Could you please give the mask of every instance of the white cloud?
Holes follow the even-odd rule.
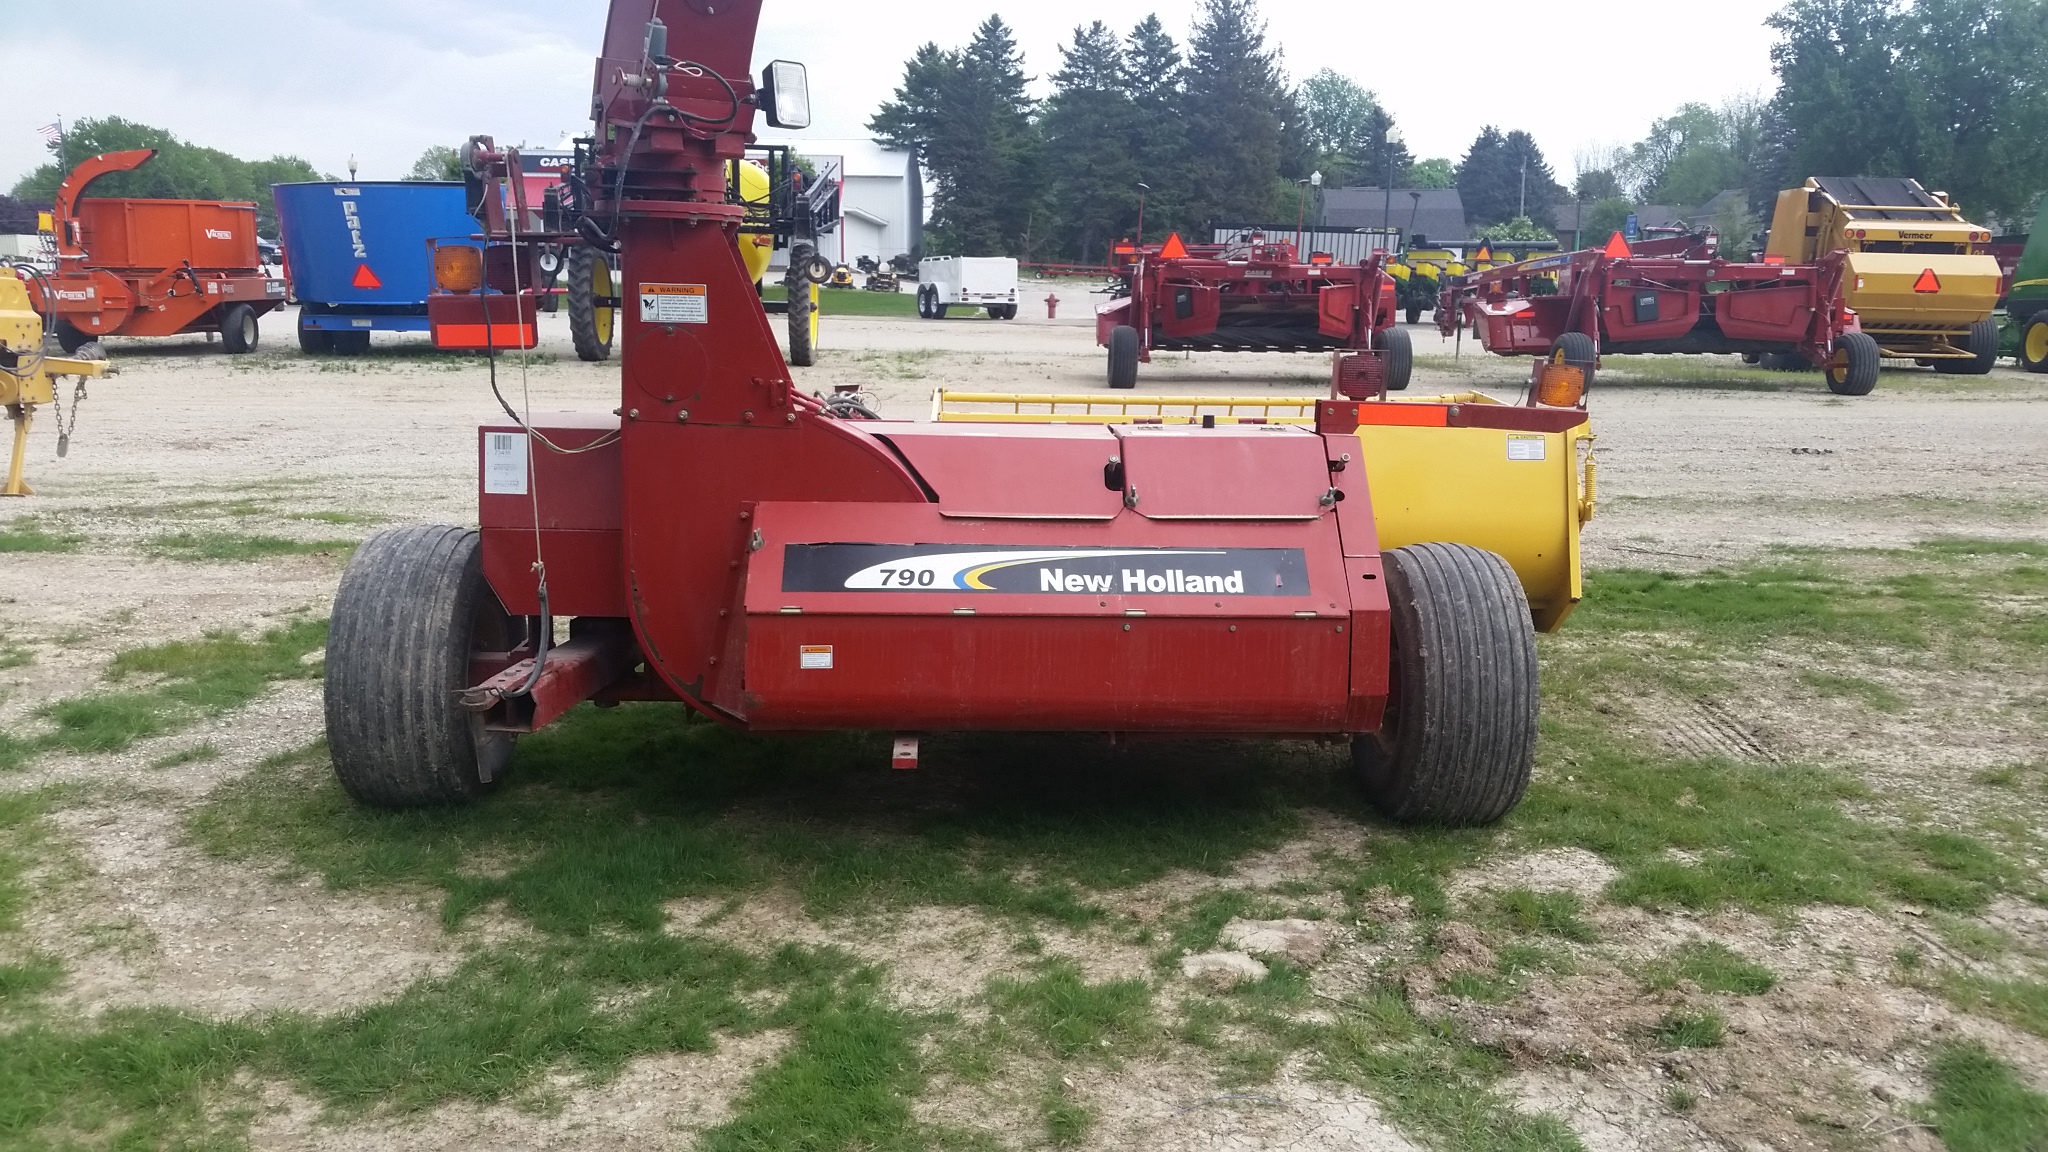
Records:
[[[455,144],[474,132],[547,146],[587,126],[587,100],[608,6],[603,0],[288,0],[213,6],[141,0],[87,0],[66,5],[67,18],[53,25],[46,10],[11,4],[0,18],[0,37],[38,60],[33,83],[18,85],[0,108],[0,188],[48,159],[35,129],[53,119],[116,115],[166,128],[185,139],[248,156],[299,154],[324,171],[340,174],[353,154],[365,179],[397,177],[430,144]],[[1698,7],[1596,3],[1333,4],[1314,0],[1265,0],[1269,34],[1296,79],[1328,65],[1379,93],[1418,155],[1460,156],[1483,123],[1532,131],[1561,176],[1569,176],[1573,151],[1590,143],[1632,140],[1680,103],[1770,90],[1768,0],[1730,0],[1714,7],[1708,28]],[[801,59],[810,65],[819,136],[857,135],[900,78],[903,62],[919,44],[963,45],[990,9],[971,4],[768,0],[756,57]],[[1122,33],[1154,10],[1176,37],[1184,40],[1196,0],[1111,5],[1087,0],[1042,0],[1001,13],[1012,24],[1041,92],[1074,25],[1100,18]],[[637,13],[646,0],[620,0]]]

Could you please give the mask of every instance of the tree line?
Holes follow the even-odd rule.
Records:
[[[278,235],[271,184],[329,179],[300,157],[278,155],[265,160],[246,161],[221,150],[185,143],[165,130],[113,117],[77,121],[52,148],[52,159],[21,178],[12,189],[12,197],[24,203],[47,205],[70,172],[81,162],[101,153],[150,148],[158,154],[139,170],[108,174],[93,182],[91,192],[94,197],[113,197],[248,201],[258,204],[258,233],[273,240]]]
[[[1141,193],[1146,234],[1203,233],[1209,223],[1284,222],[1309,200],[1308,177],[1320,171],[1325,187],[1387,183],[1404,188],[1456,187],[1475,233],[1504,238],[1608,234],[1644,204],[1672,205],[1692,214],[1713,201],[1715,215],[1688,221],[1746,239],[1765,222],[1775,193],[1815,175],[1898,175],[1950,192],[1981,222],[2024,227],[2048,182],[2048,5],[2028,0],[1794,0],[1766,22],[1779,35],[1771,57],[1780,85],[1771,98],[1737,97],[1717,108],[1691,103],[1658,120],[1640,142],[1579,153],[1567,187],[1528,132],[1484,125],[1460,159],[1413,157],[1375,94],[1329,68],[1291,85],[1266,37],[1256,0],[1203,0],[1184,46],[1152,15],[1121,35],[1099,20],[1074,29],[1043,101],[1030,98],[1024,61],[1009,26],[993,15],[957,50],[926,43],[907,62],[902,84],[868,124],[880,141],[915,152],[931,179],[931,251],[1097,262],[1114,240],[1137,231]]]

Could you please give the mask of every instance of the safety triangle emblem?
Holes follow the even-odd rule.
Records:
[[[1938,293],[1941,289],[1940,281],[1931,267],[1923,271],[1913,285],[1913,291],[1917,293]]]
[[[369,290],[381,289],[383,285],[381,281],[367,264],[359,264],[351,282],[353,288]]]
[[[1604,249],[1603,254],[1610,259],[1624,259],[1633,255],[1622,233],[1616,230],[1611,236]]]
[[[1494,257],[1489,244],[1482,242],[1473,258],[1475,263],[1489,263],[1493,261]]]
[[[1178,232],[1172,232],[1163,247],[1160,255],[1162,259],[1182,259],[1188,256],[1188,250]]]

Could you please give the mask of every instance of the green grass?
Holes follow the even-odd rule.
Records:
[[[1824,696],[1858,700],[1877,711],[1891,713],[1902,711],[1906,708],[1906,699],[1895,690],[1864,677],[1811,670],[1800,673],[1800,681]]]
[[[1709,1009],[1700,1011],[1674,1010],[1665,1014],[1654,1029],[1657,1042],[1668,1048],[1704,1048],[1717,1047],[1722,1043],[1725,1032],[1725,1020],[1718,1011]]]
[[[0,644],[0,670],[22,667],[34,662],[35,656],[33,651],[25,646],[9,644]]]
[[[147,681],[145,686],[108,691],[46,704],[36,714],[55,723],[55,730],[34,739],[13,741],[17,762],[33,749],[61,749],[76,752],[121,751],[137,740],[169,732],[202,718],[220,715],[250,702],[275,681],[319,677],[321,665],[302,658],[325,644],[326,621],[300,621],[250,639],[227,632],[210,633],[198,640],[169,642],[119,653],[109,665],[108,679],[117,685],[132,681]],[[0,767],[9,762],[8,745],[0,744]]]
[[[386,522],[388,517],[376,514],[335,511],[316,511],[288,513],[286,519],[345,525],[374,525]]]
[[[144,552],[157,557],[190,561],[251,561],[281,556],[316,555],[345,558],[356,546],[356,541],[338,540],[304,541],[266,535],[254,535],[209,531],[205,532],[183,532],[156,536],[145,543]]]
[[[1938,1051],[1931,1067],[1934,1089],[1932,1103],[1933,1119],[1942,1141],[1951,1152],[2034,1152],[2048,1145],[2048,1097],[2029,1089],[2013,1071],[1975,1043],[1951,1044]]]
[[[1961,1010],[1999,1020],[2048,1039],[2048,985],[2034,980],[2016,979],[2004,980],[1949,972],[1942,977],[1939,986],[1944,995]]]
[[[1558,891],[1537,893],[1526,888],[1517,888],[1498,893],[1495,898],[1494,911],[1498,919],[1516,932],[1549,935],[1580,943],[1591,943],[1597,939],[1597,932],[1581,918],[1582,900],[1576,893]]]
[[[1061,959],[1045,962],[1039,975],[1029,980],[992,979],[987,996],[992,1010],[1014,1027],[1020,1028],[1060,1060],[1084,1059],[1123,1052],[1152,1033],[1151,988],[1145,981],[1136,979],[1088,984],[1072,962]]]
[[[1682,945],[1665,958],[1646,966],[1642,982],[1647,989],[1654,991],[1668,990],[1677,986],[1681,980],[1688,980],[1705,992],[1759,995],[1776,986],[1776,975],[1768,968],[1745,959],[1717,941],[1694,940]]]
[[[66,533],[53,533],[45,529],[38,520],[32,517],[20,517],[0,527],[0,554],[13,553],[61,553],[75,551],[85,538],[81,535]]]
[[[159,769],[166,769],[214,759],[219,756],[219,749],[208,740],[197,745],[171,752],[153,761],[152,767]]]
[[[821,289],[819,293],[819,315],[873,316],[917,318],[916,298],[914,294],[873,292],[857,289]],[[786,300],[786,292],[781,286],[763,287],[762,300],[779,302]],[[979,308],[970,312],[979,317]]]
[[[340,887],[425,884],[443,889],[450,923],[495,900],[551,932],[587,932],[607,925],[643,930],[660,927],[663,903],[680,897],[742,894],[772,885],[793,887],[816,915],[932,902],[1081,925],[1102,916],[1087,891],[1142,884],[1178,869],[1221,874],[1243,853],[1278,846],[1301,825],[1299,807],[1346,795],[1327,755],[1304,746],[1239,743],[1157,744],[1121,750],[1090,739],[990,734],[929,739],[920,774],[889,773],[885,738],[867,733],[784,739],[739,734],[666,704],[580,709],[519,745],[509,785],[483,803],[460,809],[392,813],[368,810],[345,799],[319,753],[259,769],[214,795],[192,827],[208,850],[233,858],[284,858]],[[501,875],[480,875],[479,860],[512,862]]]

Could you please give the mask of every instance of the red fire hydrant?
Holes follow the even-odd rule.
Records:
[[[1058,302],[1058,298],[1056,294],[1049,294],[1045,299],[1045,303],[1047,307],[1047,316],[1049,320],[1056,318],[1056,314]]]

